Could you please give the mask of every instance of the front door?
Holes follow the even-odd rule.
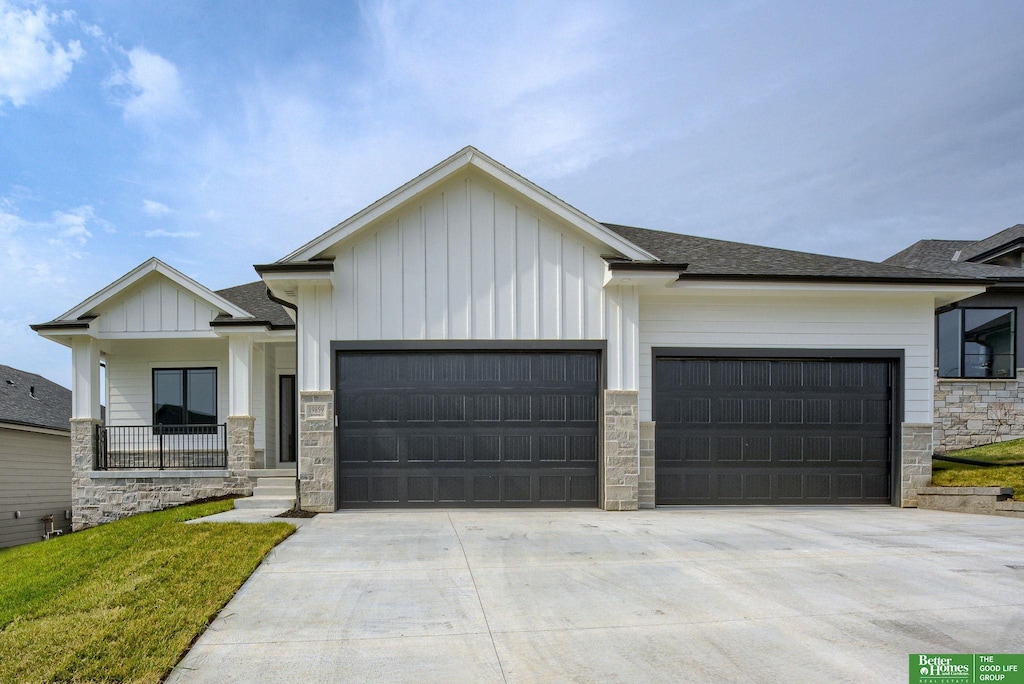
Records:
[[[296,425],[297,421],[296,406],[296,379],[294,375],[282,375],[279,379],[279,459],[280,463],[294,463],[296,459]]]

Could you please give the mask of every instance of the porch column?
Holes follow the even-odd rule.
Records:
[[[72,364],[73,368],[72,385],[72,419],[84,419],[99,420],[101,416],[100,411],[100,353],[98,339],[91,337],[77,337],[72,340]]]
[[[96,430],[102,424],[100,409],[100,354],[98,340],[92,337],[77,337],[72,340],[72,415],[70,423],[71,441],[72,489],[72,529],[76,531],[96,524],[100,514],[100,502],[89,496],[92,483],[90,476],[96,465]]]
[[[255,467],[254,425],[255,421],[252,415],[251,374],[253,343],[251,335],[244,333],[235,333],[228,336],[229,346],[228,380],[229,388],[229,414],[227,418],[228,444],[227,463],[233,477],[238,478],[237,484],[242,494],[251,492],[252,484],[248,479],[247,471]]]

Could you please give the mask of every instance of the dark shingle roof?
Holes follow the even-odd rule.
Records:
[[[71,412],[71,391],[36,374],[22,371],[0,364],[0,423],[11,423],[69,431]]]
[[[250,313],[255,321],[266,321],[276,328],[293,328],[294,324],[284,307],[268,298],[266,284],[262,281],[253,282],[217,291],[216,293]]]
[[[965,249],[961,259],[965,260],[971,260],[976,258],[1010,243],[1020,243],[1024,238],[1024,224],[1018,224],[982,240],[975,242]]]
[[[659,258],[665,263],[688,264],[681,276],[707,276],[733,278],[804,279],[886,281],[939,281],[972,279],[969,275],[938,272],[906,268],[902,266],[800,252],[620,225],[604,224],[608,228]]]
[[[991,245],[980,252],[973,249],[979,242],[960,240],[921,240],[900,252],[884,260],[883,263],[944,273],[971,276],[1000,281],[1024,281],[1024,269],[965,261],[969,252],[981,253],[999,245],[990,243],[991,238],[982,241]]]

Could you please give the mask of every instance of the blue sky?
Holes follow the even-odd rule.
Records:
[[[70,353],[30,332],[28,324],[53,318],[154,254],[215,290],[256,279],[250,265],[279,258],[467,144],[477,147],[599,220],[872,260],[882,259],[920,238],[980,238],[1024,220],[1024,3],[1011,2],[475,2],[127,1],[31,2],[0,0],[0,291],[0,362],[70,384]]]

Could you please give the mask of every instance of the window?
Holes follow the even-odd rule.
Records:
[[[186,369],[153,369],[153,418],[154,426],[168,426],[161,432],[205,432],[211,430],[201,426],[215,426],[217,417],[216,376],[216,368],[190,368]],[[187,426],[187,429],[170,430],[170,426]]]
[[[1015,378],[1015,310],[1004,308],[964,308],[946,311],[937,315],[937,349],[939,376],[951,378]]]

